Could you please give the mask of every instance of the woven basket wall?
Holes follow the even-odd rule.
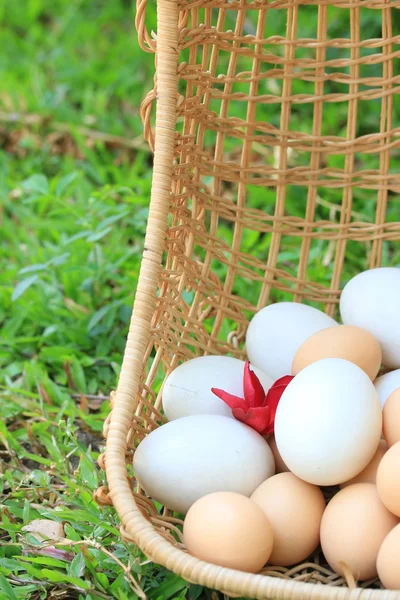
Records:
[[[309,563],[289,569],[268,568],[257,576],[209,565],[187,554],[181,541],[180,523],[166,510],[160,515],[129,475],[135,445],[163,421],[159,389],[165,376],[180,362],[205,353],[227,354],[244,358],[244,335],[251,315],[271,301],[288,300],[307,302],[335,316],[341,287],[353,275],[366,268],[395,263],[400,235],[399,191],[400,143],[400,0],[157,0],[157,33],[152,35],[146,30],[146,0],[139,0],[136,14],[139,39],[144,51],[156,53],[155,89],[148,94],[142,106],[146,138],[155,151],[150,212],[139,281],[120,379],[105,428],[107,440],[106,455],[99,461],[105,466],[109,488],[98,490],[98,501],[113,504],[122,522],[122,535],[140,546],[145,554],[188,580],[233,595],[257,598],[395,599],[400,594],[379,589],[379,582],[367,582],[364,588],[349,588],[344,580],[331,572],[318,554]],[[152,106],[156,104],[156,120],[153,128]],[[307,19],[307,36],[301,28]],[[341,26],[335,26],[340,12]],[[251,249],[257,243],[257,255]]]

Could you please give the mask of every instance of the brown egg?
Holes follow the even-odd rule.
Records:
[[[261,569],[269,559],[273,545],[273,535],[271,526],[267,518],[261,509],[247,497],[231,492],[217,492],[205,496],[196,501],[189,510],[184,521],[183,534],[185,544],[189,552],[198,558],[214,564],[243,571],[255,573]]]
[[[400,545],[400,524],[391,530],[384,540],[379,551],[377,561],[377,567],[378,575],[385,588],[395,590],[400,590],[400,571],[399,567]]]
[[[400,441],[400,387],[394,390],[389,396],[384,404],[383,413],[383,435],[389,447]]]
[[[315,550],[319,543],[321,519],[326,506],[324,498],[320,488],[301,480],[291,473],[287,472],[273,476],[260,485],[251,496],[251,500],[257,504],[267,516],[272,528],[274,541],[272,553],[269,560],[272,565],[287,566],[303,561]]]
[[[276,474],[290,471],[284,462],[278,450],[274,436],[271,436],[267,441],[274,457],[275,465],[275,472]]]
[[[335,495],[329,503],[324,513],[321,524],[321,546],[326,559],[333,570],[343,576],[343,562],[357,580],[366,580],[377,576],[376,561],[379,549],[385,537],[398,521],[383,505],[380,500],[375,485],[368,483],[358,483],[343,489]]]
[[[376,481],[377,489],[380,499],[387,509],[395,515],[400,517],[400,442],[396,442],[386,453],[382,459],[378,468]]]
[[[292,374],[295,375],[307,366],[319,360],[326,358],[341,358],[347,360],[356,364],[367,373],[371,380],[375,379],[380,367],[382,359],[382,351],[379,343],[373,335],[367,331],[359,327],[350,325],[341,325],[339,326],[321,330],[314,334],[305,341],[296,352],[292,365]]]
[[[388,449],[388,447],[385,441],[381,440],[379,443],[377,450],[374,456],[370,462],[358,475],[344,483],[340,484],[340,486],[343,490],[343,488],[356,483],[376,483],[376,476],[379,465],[382,458]]]

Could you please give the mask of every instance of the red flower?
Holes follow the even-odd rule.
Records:
[[[246,362],[244,369],[243,387],[244,393],[244,399],[217,388],[212,388],[212,392],[221,399],[232,409],[232,413],[235,418],[251,427],[264,436],[274,433],[274,423],[277,407],[280,399],[285,389],[294,377],[289,375],[282,377],[276,381],[266,394],[256,374],[250,370],[250,363]]]

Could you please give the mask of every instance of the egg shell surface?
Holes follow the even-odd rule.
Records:
[[[165,415],[169,421],[187,416],[199,414],[219,414],[225,416],[232,417],[232,412],[228,405],[211,391],[212,387],[221,389],[239,397],[243,397],[243,379],[245,362],[231,357],[210,355],[191,359],[175,368],[166,379],[162,391],[162,402]],[[255,367],[251,366],[261,383],[266,393],[273,383],[272,378]]]
[[[380,500],[375,485],[367,483],[360,483],[346,487],[336,494],[328,504],[323,516],[321,524],[321,544],[324,555],[331,568],[336,572],[343,575],[343,562],[348,567],[356,580],[365,580],[376,577],[377,573],[376,562],[379,549],[386,536],[399,521],[383,505]]]
[[[355,476],[365,468],[377,450],[382,430],[382,415],[376,391],[371,381],[364,371],[351,362],[341,359],[328,358],[311,364],[300,372],[288,385],[279,402],[275,419],[275,439],[282,459],[291,471],[300,478],[312,484],[324,486],[339,484]]]
[[[334,327],[322,330],[314,334],[304,342],[295,355],[292,366],[292,374],[297,375],[302,369],[316,361],[326,358],[342,358],[355,364],[365,371],[372,381],[376,378],[378,372],[381,364],[382,356],[381,348],[379,343],[373,335],[364,329],[350,325],[339,325],[338,327]]]
[[[345,285],[340,298],[340,312],[344,324],[354,325],[364,328],[377,338],[382,348],[383,358],[383,365],[394,369],[400,367],[400,313],[399,308],[400,286],[400,268],[385,267],[368,270],[358,274]]]
[[[400,518],[400,442],[396,442],[386,453],[379,465],[377,473],[376,484],[379,496],[382,502],[388,510]]]
[[[275,463],[275,472],[276,474],[286,472],[290,471],[289,470],[287,466],[282,459],[280,455],[276,444],[275,438],[273,435],[268,438],[267,437],[267,441],[273,454]]]
[[[389,396],[386,401],[383,410],[383,435],[389,447],[400,441],[400,387],[394,390]]]
[[[320,330],[330,327],[338,326],[337,322],[327,315],[317,309],[304,304],[289,302],[272,304],[262,309],[254,316],[249,325],[246,337],[246,351],[251,363],[270,375],[274,380],[291,373],[293,359],[298,349],[308,337]]]
[[[272,565],[287,566],[304,561],[318,546],[320,539],[320,524],[326,505],[323,495],[319,487],[304,482],[291,473],[286,472],[273,476],[259,486],[251,496],[251,500],[257,504],[267,516],[272,528],[274,541],[273,548],[269,561]]]
[[[350,480],[340,484],[340,487],[343,488],[356,483],[371,483],[375,484],[376,482],[377,471],[381,460],[388,449],[386,441],[381,439],[378,446],[377,450],[372,459],[364,469],[360,473]]]
[[[378,575],[385,588],[393,590],[400,590],[400,523],[390,531],[384,540],[379,550],[377,561],[377,567]]]
[[[219,491],[229,491],[250,496],[260,483],[274,474],[274,461],[272,453],[266,441],[254,430],[235,419],[218,415],[196,415],[174,420],[154,430],[140,443],[134,455],[133,468],[138,482],[148,495],[170,509],[184,514],[195,501],[207,494]]]
[[[226,492],[218,492],[203,497],[193,504],[185,518],[183,532],[184,542],[189,552],[198,558],[217,565],[254,573],[260,570],[268,560],[273,546],[273,534],[271,526],[267,518],[260,508],[248,498],[238,494]]]
[[[398,369],[387,373],[377,378],[374,383],[375,387],[377,391],[382,408],[385,406],[386,401],[391,393],[400,386],[400,369]]]

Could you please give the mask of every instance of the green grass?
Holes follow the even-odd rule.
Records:
[[[121,542],[114,510],[98,507],[91,495],[105,481],[95,462],[103,446],[101,429],[109,408],[107,396],[116,385],[139,267],[151,184],[151,157],[141,139],[140,102],[145,92],[152,87],[153,57],[140,51],[134,29],[134,3],[130,0],[23,0],[4,0],[0,4],[0,263],[2,276],[0,286],[0,519],[0,600],[59,598],[132,600],[138,598],[137,581],[150,600],[214,598],[216,594],[192,585],[150,563],[132,546]],[[22,528],[37,517],[64,523],[67,544],[43,555],[36,539]],[[329,277],[329,269],[320,261],[325,245],[314,249],[310,275],[319,282]],[[245,251],[266,255],[268,240],[248,232],[243,242]],[[373,206],[361,192],[355,205],[367,221],[373,218]],[[87,136],[84,127],[134,141],[132,148],[122,140],[101,141],[99,135]],[[254,188],[254,206],[259,208],[271,192]],[[353,268],[362,268],[364,259],[358,245],[354,245]],[[298,251],[297,241],[281,259],[294,264]],[[395,262],[400,251],[385,245],[385,261]],[[298,200],[294,189],[288,207],[295,216]],[[333,103],[325,116],[327,122],[336,123]],[[149,29],[156,29],[154,9],[150,4]],[[302,35],[307,35],[308,17],[301,14]],[[20,120],[19,113],[30,114],[29,124]],[[233,232],[227,225],[223,234],[228,241]],[[238,293],[248,293],[246,281]],[[333,26],[340,35],[340,19]]]
[[[177,597],[188,594],[186,582],[147,562],[133,546],[122,543],[114,510],[99,507],[93,500],[93,492],[105,479],[95,463],[103,445],[101,429],[109,408],[107,397],[116,384],[139,269],[151,182],[151,156],[147,150],[137,151],[121,146],[114,148],[95,140],[90,145],[77,127],[86,127],[140,141],[142,129],[138,109],[145,89],[150,89],[153,69],[152,56],[145,60],[135,38],[133,2],[100,2],[28,0],[23,8],[12,0],[0,5],[1,82],[0,87],[0,181],[1,207],[0,364],[1,423],[0,431],[0,598],[10,600],[17,598],[115,598],[121,600],[138,598],[135,580],[151,599]],[[70,545],[58,547],[56,553],[40,554],[37,539],[21,529],[36,517],[63,522]],[[5,116],[21,112],[35,116],[33,126],[4,121]],[[72,138],[62,130],[54,140],[54,123],[71,125]],[[194,587],[190,594],[194,599],[199,591]]]

